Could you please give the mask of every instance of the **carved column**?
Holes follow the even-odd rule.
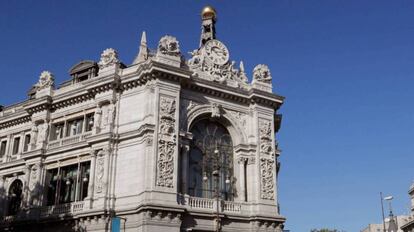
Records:
[[[245,174],[246,176],[245,169],[246,171],[245,167],[247,159],[248,158],[243,157],[239,157],[237,161],[238,161],[239,167],[239,180],[241,197],[240,200],[244,202],[246,201],[246,185]]]

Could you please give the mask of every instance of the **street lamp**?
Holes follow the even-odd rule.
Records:
[[[390,232],[395,232],[399,229],[398,228],[394,219],[394,216],[392,210],[392,204],[393,196],[388,196],[384,198],[383,199],[382,192],[380,192],[381,200],[382,213],[383,221],[383,228],[384,232],[386,232],[385,220],[384,211],[383,200],[388,201],[389,207],[389,211],[390,211],[389,215],[388,230]]]
[[[216,227],[215,231],[217,232],[221,231],[220,206],[221,197],[220,190],[220,178],[222,178],[221,174],[226,176],[224,182],[226,186],[231,183],[229,176],[231,165],[231,161],[227,155],[228,155],[223,148],[219,150],[219,146],[216,141],[215,145],[215,149],[211,153],[211,149],[206,148],[203,156],[203,168],[204,170],[203,181],[207,182],[209,174],[213,177],[214,195],[216,202],[215,218],[216,222]],[[227,186],[224,187],[227,189]]]

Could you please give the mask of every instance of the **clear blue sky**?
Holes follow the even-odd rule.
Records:
[[[239,1],[155,1],[140,4],[136,1],[0,1],[0,57],[1,93],[0,104],[7,105],[25,99],[25,93],[37,80],[41,70],[50,70],[55,74],[58,82],[68,79],[68,69],[82,59],[98,60],[102,50],[109,47],[117,49],[123,62],[129,65],[137,53],[141,30],[146,30],[149,46],[155,47],[160,37],[169,34],[176,36],[180,42],[182,51],[190,51],[198,46],[200,29],[199,11],[206,3],[215,6],[218,12],[217,35],[229,48],[231,58],[237,61],[243,60],[250,76],[253,67],[259,63],[268,64],[273,74],[275,91],[287,98],[282,108],[283,122],[278,138],[282,151],[280,181],[280,193],[281,211],[288,218],[287,228],[295,232],[305,232],[316,227],[335,227],[349,232],[358,231],[370,223],[380,222],[381,218],[378,192],[382,191],[395,197],[394,203],[396,214],[406,213],[409,206],[407,191],[414,178],[413,170],[414,162],[414,1],[410,0],[348,0],[302,1],[292,0],[252,1],[246,3]]]

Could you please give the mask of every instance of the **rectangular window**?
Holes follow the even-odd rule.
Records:
[[[13,147],[13,153],[12,153],[13,155],[18,153],[19,152],[20,138],[21,137],[16,137],[14,138]]]
[[[78,201],[83,201],[87,196],[88,192],[90,165],[90,161],[49,170],[48,171],[48,177],[49,181],[47,197],[47,203],[48,205],[68,203]]]
[[[29,150],[29,147],[31,138],[30,134],[26,134],[25,137],[24,143],[24,147],[23,151],[25,152]]]
[[[0,147],[0,158],[4,156],[6,152],[7,143],[6,139],[5,141],[2,141]]]
[[[93,127],[94,123],[94,114],[90,114],[86,115],[86,126],[85,131],[91,131]]]
[[[54,124],[51,126],[50,139],[51,141],[63,138],[64,132],[63,134],[64,123],[57,123],[59,124]]]
[[[83,124],[83,118],[79,118],[79,119],[72,120],[67,122],[67,125],[66,136],[72,136],[83,133],[82,132]]]

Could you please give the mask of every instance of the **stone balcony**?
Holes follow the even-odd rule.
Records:
[[[182,196],[182,200],[181,204],[187,207],[187,209],[192,210],[197,210],[209,212],[217,212],[217,210],[221,213],[242,213],[244,208],[248,206],[240,202],[227,201],[214,199],[206,198],[195,197],[187,195],[183,195],[185,196]]]
[[[0,224],[5,225],[15,222],[30,221],[49,218],[54,218],[58,217],[71,216],[75,215],[84,211],[84,207],[85,203],[83,200],[78,202],[73,202],[64,204],[32,208],[20,211],[17,215],[6,216],[0,219]]]
[[[92,131],[88,131],[90,132],[87,132],[73,136],[67,137],[57,140],[50,141],[48,144],[48,149],[52,149],[67,145],[68,145],[84,141],[86,140],[86,138],[92,135]]]
[[[47,206],[40,208],[40,218],[53,216],[66,215],[71,215],[82,212],[84,208],[84,202],[82,201],[78,201],[80,202],[75,202],[57,205]]]

